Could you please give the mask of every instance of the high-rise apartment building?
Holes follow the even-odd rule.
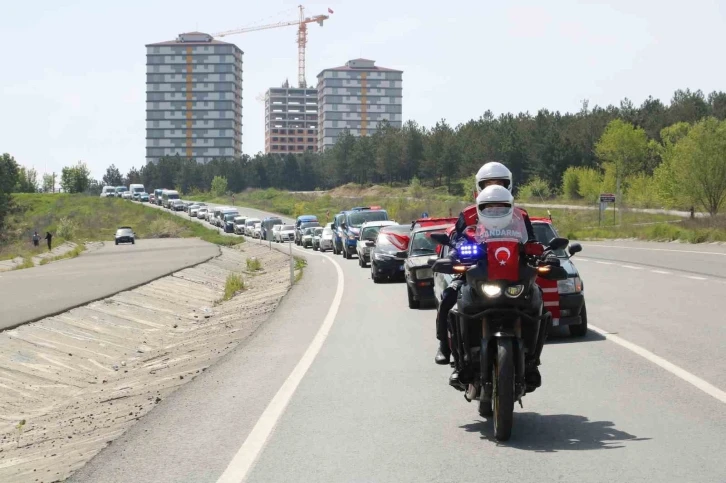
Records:
[[[243,52],[234,44],[218,41],[208,34],[197,32],[180,34],[176,40],[146,45],[147,52],[146,155],[147,162],[156,162],[160,157],[177,155],[204,163],[216,158],[240,156],[242,152],[242,94]]]
[[[300,88],[291,88],[287,82],[281,88],[269,88],[265,96],[265,153],[300,153],[308,151],[314,152],[318,151],[318,89]]]
[[[354,136],[372,135],[384,119],[392,126],[401,128],[402,124],[402,71],[375,66],[375,60],[355,59],[347,62],[344,66],[323,70],[318,76],[318,100],[319,116],[318,147],[320,151],[334,145],[339,134],[346,129]]]

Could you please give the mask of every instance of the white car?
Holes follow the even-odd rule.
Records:
[[[201,207],[197,210],[196,215],[198,219],[201,219],[207,219],[206,218],[208,211],[207,207]]]
[[[122,199],[131,200],[133,195],[132,192],[128,191],[124,191],[122,194]]]
[[[246,222],[245,233],[246,236],[252,237],[254,233],[254,227],[256,223],[261,223],[261,220],[257,218],[247,218]]]
[[[253,238],[261,238],[262,229],[262,225],[261,222],[259,223],[255,223],[253,229]]]
[[[293,242],[295,238],[295,229],[294,225],[276,225],[273,229],[274,236],[274,240],[279,243],[286,242]],[[274,229],[277,228],[277,230]]]
[[[116,192],[115,187],[111,186],[104,186],[100,195],[100,197],[104,198],[109,197],[114,197]]]
[[[326,224],[323,229],[322,234],[317,244],[319,251],[323,252],[329,249],[332,250],[334,241],[333,242],[334,234],[332,227],[332,222]]]
[[[360,226],[360,231],[356,245],[356,250],[361,268],[362,267],[366,267],[370,261],[371,251],[379,231],[382,227],[387,226],[397,225],[396,221],[373,221],[364,223]]]

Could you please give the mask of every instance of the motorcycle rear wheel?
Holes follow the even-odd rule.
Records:
[[[494,374],[493,381],[494,381],[492,399],[494,428],[495,438],[499,441],[506,441],[510,439],[513,425],[514,397],[514,361],[512,340],[507,338],[497,339],[497,358],[493,370]]]

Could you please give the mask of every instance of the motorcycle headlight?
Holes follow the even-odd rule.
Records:
[[[558,281],[558,290],[559,294],[569,294],[580,293],[582,290],[582,283],[580,278],[576,276],[577,277],[571,277],[567,279]]]
[[[502,289],[497,285],[487,283],[483,281],[480,285],[480,289],[483,294],[488,297],[493,298],[497,297],[501,295]]]
[[[505,295],[510,298],[516,298],[520,296],[524,290],[524,285],[520,284],[521,285],[514,285],[507,287],[505,291]]]

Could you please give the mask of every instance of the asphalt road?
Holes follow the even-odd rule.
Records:
[[[52,314],[58,313],[79,305],[120,292],[189,266],[205,261],[219,253],[219,247],[196,239],[139,239],[135,245],[106,243],[102,248],[81,255],[74,259],[64,260],[28,269],[0,273],[0,329],[11,327]]]
[[[523,399],[524,409],[516,408],[512,440],[500,445],[493,440],[491,423],[479,417],[475,406],[446,384],[451,369],[435,365],[434,310],[408,310],[403,283],[373,284],[368,271],[358,267],[357,261],[307,251],[309,264],[301,283],[295,286],[269,322],[250,340],[164,402],[75,475],[71,482],[217,482],[230,464],[239,471],[246,456],[262,450],[247,474],[248,481],[302,482],[353,481],[400,482],[445,481],[599,482],[603,481],[714,482],[726,481],[726,405],[693,385],[687,377],[701,378],[722,391],[726,389],[725,365],[726,329],[720,305],[725,288],[724,248],[632,243],[585,243],[577,265],[584,280],[590,324],[645,349],[686,371],[680,377],[655,364],[652,360],[591,331],[585,339],[553,337],[543,353],[543,386]],[[309,359],[308,347],[316,347],[319,327],[326,339],[306,372],[295,364]],[[335,291],[340,288],[336,263],[342,268],[343,291],[339,306],[335,302]],[[286,407],[284,397],[295,380],[300,380]],[[326,319],[330,307],[339,309]]]

